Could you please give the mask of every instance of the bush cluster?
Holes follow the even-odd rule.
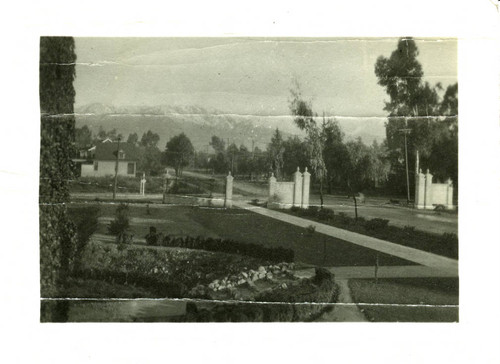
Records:
[[[126,233],[130,226],[129,217],[129,212],[128,205],[121,203],[117,208],[115,214],[115,219],[109,224],[108,229],[109,233],[118,237]]]
[[[257,258],[276,263],[281,262],[294,262],[294,250],[281,247],[269,248],[255,244],[238,242],[231,240],[188,236],[184,237],[175,237],[168,235],[164,236],[160,233],[156,233],[156,229],[150,229],[150,233],[146,237],[146,241],[148,245],[155,245],[169,247],[177,247],[193,249],[200,249],[209,251],[243,255]]]
[[[374,218],[374,219],[369,220],[364,223],[364,226],[366,230],[373,231],[385,229],[387,228],[389,221],[390,220],[378,218]]]

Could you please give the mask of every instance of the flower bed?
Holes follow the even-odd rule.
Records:
[[[184,297],[194,287],[199,284],[208,284],[215,279],[230,275],[234,275],[246,269],[257,269],[264,261],[251,258],[228,254],[184,249],[159,249],[143,247],[134,247],[128,246],[123,250],[119,250],[116,244],[106,245],[91,241],[85,249],[80,269],[75,274],[76,278],[95,279],[122,284],[131,284],[146,288],[165,297]]]
[[[317,267],[315,278],[299,280],[285,287],[281,285],[264,291],[255,297],[255,302],[222,303],[218,304],[188,303],[186,321],[193,322],[270,322],[312,321],[326,310],[331,309],[338,298],[338,289],[334,281],[334,277],[330,272]]]

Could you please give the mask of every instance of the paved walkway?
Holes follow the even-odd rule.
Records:
[[[379,278],[414,278],[437,277],[456,277],[457,275],[450,272],[420,265],[410,265],[408,266],[382,266],[378,267],[377,276]],[[330,267],[326,268],[339,279],[374,279],[375,275],[375,266],[351,266],[349,267]],[[315,274],[315,268],[308,268],[304,269],[296,269],[293,274],[300,278],[312,278]]]
[[[364,235],[352,232],[309,220],[287,214],[277,211],[251,205],[246,202],[237,201],[233,201],[233,205],[240,208],[248,209],[264,216],[305,228],[311,225],[316,226],[316,232],[320,233],[364,247],[394,256],[431,268],[442,271],[450,275],[458,276],[458,261],[453,259],[426,252]]]
[[[366,322],[368,321],[357,305],[353,303],[353,302],[347,280],[343,279],[337,279],[336,277],[335,282],[337,283],[339,290],[339,294],[337,302],[333,310],[322,315],[319,319],[315,320],[317,322]]]

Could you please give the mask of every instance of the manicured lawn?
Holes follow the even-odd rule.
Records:
[[[334,214],[332,210],[326,208],[322,210],[310,208],[306,210],[283,210],[282,212],[301,217],[310,220],[365,235],[421,250],[455,259],[458,259],[458,238],[456,234],[445,233],[441,235],[418,230],[412,227],[400,227],[391,225],[389,220],[384,221],[389,225],[374,227],[374,223],[380,223],[382,219],[365,220],[364,218],[355,219],[342,213]]]
[[[190,214],[192,207],[186,206],[170,206],[154,204],[150,205],[148,214],[148,209],[145,205],[129,204],[129,213],[132,220],[130,231],[136,238],[144,238],[149,232],[150,225],[156,227],[158,232],[162,232],[166,235],[181,236],[191,235],[192,236],[219,237],[218,235],[195,221],[193,221]],[[96,233],[104,234],[108,234],[108,226],[110,221],[114,218],[117,205],[108,203],[100,203],[101,215],[101,219]]]
[[[213,209],[183,206],[150,205],[149,215],[146,206],[129,204],[130,216],[135,219],[130,231],[137,237],[143,238],[148,232],[150,226],[155,226],[159,232],[176,236],[198,236],[228,239],[244,243],[250,243],[273,247],[281,247],[293,249],[295,253],[295,261],[313,265],[336,266],[362,266],[375,264],[377,252],[373,250],[357,246],[353,244],[318,233],[309,233],[304,229],[297,226],[265,217],[243,209]],[[113,219],[117,205],[101,203],[101,221],[96,233],[107,234],[107,226],[110,222],[102,217]],[[379,252],[379,265],[411,265],[414,263]]]
[[[297,226],[265,217],[244,209],[233,209],[229,210],[195,208],[190,210],[190,216],[192,220],[221,237],[237,241],[275,247],[281,246],[285,248],[293,249],[295,253],[295,261],[320,266],[362,266],[375,264],[377,252],[373,250],[357,246],[353,244],[318,233],[309,233],[304,229]],[[412,265],[408,261],[380,253],[379,258],[379,265]]]
[[[369,320],[377,322],[458,322],[458,307],[433,307],[433,305],[458,305],[458,278],[420,278],[402,279],[381,279],[376,285],[373,279],[349,279],[349,284],[353,301],[357,303],[367,303],[382,304],[375,306],[358,304]]]

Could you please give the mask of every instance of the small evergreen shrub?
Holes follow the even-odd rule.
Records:
[[[318,206],[309,206],[307,210],[307,214],[311,216],[316,216],[318,214],[319,208]]]
[[[310,235],[314,234],[316,230],[316,226],[312,225],[310,225],[306,227],[306,230],[309,235]]]
[[[322,209],[320,209],[317,214],[318,219],[322,220],[323,221],[333,221],[334,219],[334,212],[332,209],[324,208]]]
[[[108,227],[108,232],[112,235],[114,235],[118,237],[122,235],[127,232],[130,226],[129,217],[129,212],[128,205],[121,203],[116,210],[116,214],[115,218]]]
[[[340,212],[338,215],[338,218],[335,220],[337,221],[342,225],[350,225],[354,223],[354,219],[350,217],[345,213],[344,212]]]
[[[389,221],[390,220],[378,218],[373,218],[375,219],[368,220],[364,225],[367,230],[372,231],[381,230],[387,228]]]

